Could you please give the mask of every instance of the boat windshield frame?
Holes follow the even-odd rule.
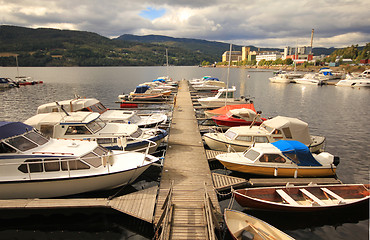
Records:
[[[108,111],[108,108],[107,108],[100,102],[97,103],[86,108],[92,112],[96,112],[100,114],[102,114],[107,111]]]
[[[227,130],[224,134],[224,136],[230,139],[231,140],[235,139],[238,135],[237,133],[231,130]]]
[[[24,152],[37,147],[43,145],[48,142],[47,138],[44,137],[40,134],[34,131],[29,131],[27,133],[9,138],[3,141],[5,143],[18,151],[23,152]]]
[[[106,123],[100,119],[98,118],[86,124],[86,126],[89,130],[95,134],[96,133],[103,129],[106,125]]]
[[[244,153],[244,157],[250,160],[250,161],[255,162],[258,158],[259,160],[259,156],[261,155],[261,153],[253,149],[250,149]]]

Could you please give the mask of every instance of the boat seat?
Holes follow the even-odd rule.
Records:
[[[301,205],[292,198],[284,191],[281,189],[276,189],[276,192],[280,195],[282,199],[289,203],[291,205],[295,206],[299,206]]]
[[[311,193],[305,189],[299,189],[303,194],[310,198],[315,202],[321,206],[325,206],[326,204],[321,200]]]
[[[339,204],[344,204],[346,203],[344,199],[335,193],[330,190],[326,188],[321,188],[321,190],[328,194],[332,197],[336,198],[339,202]]]

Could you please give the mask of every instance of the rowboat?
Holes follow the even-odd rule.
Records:
[[[271,225],[257,218],[245,213],[239,211],[228,209],[224,209],[224,219],[230,233],[235,240],[247,239],[264,240],[290,240],[294,239],[285,233]]]
[[[369,190],[370,184],[339,184],[335,185],[319,185],[297,186],[273,187],[255,188],[240,189],[232,192],[236,201],[243,207],[263,210],[293,212],[310,212],[334,209],[340,209],[357,206],[364,204],[369,204],[370,192]]]

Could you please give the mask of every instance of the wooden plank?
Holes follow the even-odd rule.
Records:
[[[321,188],[321,190],[333,197],[337,199],[339,202],[340,203],[345,203],[346,201],[341,197],[330,190],[324,187],[325,188]]]
[[[248,185],[248,180],[241,178],[234,177],[216,173],[212,173],[212,177],[214,186],[216,190],[221,191],[223,191],[231,189],[231,187],[236,188],[238,188],[243,187]]]
[[[310,198],[314,201],[321,206],[325,206],[326,204],[314,195],[307,190],[305,189],[299,189],[299,191],[300,191],[305,195]]]
[[[300,206],[300,204],[299,204],[284,191],[281,189],[276,189],[276,191],[282,198],[284,200],[290,204],[291,205],[296,206]]]

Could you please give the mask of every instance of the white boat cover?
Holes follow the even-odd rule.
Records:
[[[296,118],[293,118],[281,116],[277,116],[269,120],[264,121],[261,125],[261,127],[267,126],[273,129],[277,129],[283,132],[286,137],[288,135],[287,131],[290,131],[292,138],[304,144],[308,145],[312,143],[312,140],[310,136],[309,131],[308,124],[305,122]]]

